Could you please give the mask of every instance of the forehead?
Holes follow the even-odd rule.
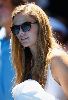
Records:
[[[21,23],[19,24],[26,22],[27,21],[32,22],[36,21],[35,20],[33,17],[26,14],[19,13],[14,17],[13,22],[15,24]]]

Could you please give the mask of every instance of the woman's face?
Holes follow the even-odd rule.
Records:
[[[36,21],[30,16],[28,16],[24,15],[20,13],[16,15],[13,20],[13,24],[16,25],[13,30],[16,29],[16,33],[15,31],[17,38],[18,38],[20,43],[25,47],[31,47],[35,45],[36,45],[37,38],[38,32],[38,25]],[[20,25],[20,26],[19,27],[19,25]],[[16,28],[16,26],[17,26],[17,27]],[[17,31],[17,29],[18,29],[18,30]],[[14,32],[13,33],[14,35]]]

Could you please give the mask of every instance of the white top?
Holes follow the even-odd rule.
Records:
[[[51,70],[49,65],[48,71],[47,80],[45,87],[45,91],[51,94],[57,98],[59,100],[67,100],[67,98],[62,89],[60,85],[56,82],[52,76]]]
[[[45,91],[37,81],[33,80],[29,80],[31,79],[27,80],[17,85],[13,88],[12,93],[14,100],[59,100],[57,99],[52,95],[46,92]]]

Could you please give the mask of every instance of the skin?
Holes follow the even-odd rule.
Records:
[[[63,51],[64,52],[60,52],[58,55],[58,51],[55,56],[54,54],[51,58],[51,66],[52,74],[54,78],[56,81],[56,83],[57,81],[59,85],[60,84],[63,90],[67,96],[68,98],[68,55]]]
[[[60,52],[60,53],[57,52],[56,55],[51,58],[51,69],[52,69],[52,72],[54,79],[59,83],[67,96],[68,98],[68,55],[65,52],[68,52],[68,44],[63,44],[63,47],[62,47],[65,50],[65,52]],[[59,33],[57,33],[58,35],[56,35],[57,39],[59,40],[59,43],[61,41],[61,44],[63,42],[63,36],[61,35],[61,36],[58,36],[59,35]],[[58,36],[58,37],[57,36]]]
[[[20,29],[19,34],[16,35],[20,42],[24,47],[29,47],[35,59],[36,55],[36,43],[37,39],[38,27],[37,23],[33,24],[31,24],[31,27],[30,31],[27,32],[23,32],[21,28]],[[25,22],[32,22],[32,23],[36,21],[32,18],[33,17],[23,15],[21,13],[17,14],[14,18],[13,23],[15,25],[19,25]]]

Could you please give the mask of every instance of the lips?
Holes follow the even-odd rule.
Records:
[[[21,40],[25,40],[29,38],[28,37],[26,38],[21,38]]]

